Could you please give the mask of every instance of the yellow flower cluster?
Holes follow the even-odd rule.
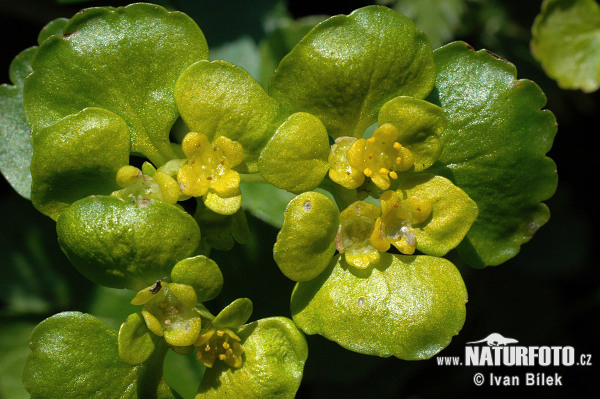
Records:
[[[241,207],[240,174],[232,169],[244,160],[244,152],[241,144],[223,136],[219,136],[210,142],[205,134],[190,132],[183,138],[182,147],[188,161],[180,168],[177,174],[177,179],[183,194],[196,197],[202,197],[206,206],[217,213],[230,215],[236,212]]]
[[[336,242],[336,246],[339,252],[344,254],[346,261],[357,268],[365,268],[379,260],[379,253],[388,251],[392,245],[397,248],[399,252],[410,255],[414,253],[416,248],[416,234],[413,226],[427,221],[433,211],[430,201],[426,198],[408,198],[401,201],[396,191],[388,190],[381,195],[380,199],[381,207],[362,201],[355,202],[342,211],[340,215],[341,224]]]
[[[366,177],[370,178],[376,186],[383,190],[387,190],[390,186],[390,179],[398,179],[397,172],[409,170],[414,164],[413,153],[397,141],[398,131],[393,124],[384,124],[376,129],[371,138],[367,139],[362,138],[358,139],[347,137],[339,138],[333,146],[329,158],[330,167],[329,176],[335,182],[349,189],[357,188],[364,183]]]

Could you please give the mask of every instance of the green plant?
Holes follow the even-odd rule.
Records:
[[[546,99],[537,84],[516,78],[515,66],[489,52],[476,50],[459,41],[433,51],[427,37],[407,18],[385,7],[371,6],[325,20],[310,30],[279,63],[266,90],[245,70],[226,61],[208,61],[208,47],[202,31],[189,16],[145,3],[119,8],[90,8],[69,19],[53,20],[40,34],[38,46],[23,51],[11,66],[12,85],[2,86],[3,130],[2,172],[13,186],[41,212],[55,220],[60,247],[80,273],[96,284],[133,291],[131,304],[143,307],[124,320],[118,333],[89,314],[63,312],[42,322],[33,332],[23,380],[32,397],[87,397],[92,391],[103,397],[179,397],[162,378],[162,363],[169,348],[182,355],[193,354],[206,368],[197,397],[292,397],[298,388],[308,352],[304,334],[319,334],[357,353],[413,360],[430,358],[447,346],[465,322],[467,293],[459,271],[449,259],[479,268],[508,261],[550,217],[544,202],[556,188],[555,164],[546,156],[557,128],[553,114],[543,108]],[[214,315],[202,304],[218,296],[224,283],[222,272],[210,256],[211,249],[226,251],[252,238],[244,211],[260,214],[281,229],[274,244],[274,258],[284,276],[298,282],[291,296],[291,319],[272,316],[249,323],[254,306],[248,298],[237,299]],[[65,386],[76,379],[79,383],[65,393]]]

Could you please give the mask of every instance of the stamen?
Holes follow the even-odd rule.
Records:
[[[394,142],[393,147],[394,149],[399,150],[403,147],[399,142]]]
[[[372,170],[369,168],[365,168],[363,172],[365,176],[370,177],[372,174]]]
[[[398,174],[396,172],[392,171],[389,174],[389,175],[392,179],[396,179],[398,178]]]

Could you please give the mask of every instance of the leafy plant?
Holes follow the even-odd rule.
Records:
[[[9,183],[39,211],[54,220],[60,248],[80,274],[100,286],[130,290],[130,304],[136,307],[116,331],[91,314],[63,311],[41,322],[33,331],[22,381],[32,398],[77,397],[181,397],[162,377],[167,352],[194,357],[203,371],[195,397],[293,397],[300,385],[308,350],[305,334],[318,334],[356,353],[409,360],[428,359],[443,350],[461,329],[466,317],[467,289],[455,262],[478,268],[500,264],[515,256],[550,216],[544,202],[553,195],[557,180],[554,162],[546,156],[556,132],[556,122],[539,87],[531,81],[517,79],[515,66],[486,50],[477,51],[462,41],[433,50],[429,40],[407,17],[384,6],[366,6],[346,15],[313,19],[305,24],[282,23],[260,47],[267,67],[279,62],[264,88],[248,71],[225,60],[209,60],[209,47],[202,30],[190,16],[155,5],[141,3],[115,8],[87,8],[68,19],[53,20],[41,31],[37,45],[20,53],[10,67],[12,85],[2,85],[0,101],[3,116],[0,166]],[[251,321],[254,303],[243,295],[214,312],[205,304],[218,298],[227,279],[211,255],[260,238],[246,216],[246,211],[281,229],[273,243],[273,259],[284,276],[297,283],[291,294],[291,319],[278,314]],[[231,251],[229,260],[243,267],[244,260]]]

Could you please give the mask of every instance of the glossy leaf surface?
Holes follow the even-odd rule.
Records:
[[[395,356],[405,360],[428,359],[448,345],[452,337],[460,331],[465,320],[465,304],[467,300],[467,293],[460,274],[453,264],[442,258],[426,256],[407,256],[382,253],[380,260],[367,269],[359,270],[349,265],[338,257],[323,273],[314,280],[298,283],[292,295],[291,310],[294,321],[306,334],[320,334],[348,349],[360,353],[384,357]]]
[[[31,353],[27,359],[24,372],[23,383],[33,399],[74,399],[94,397],[100,399],[153,397],[154,398],[176,398],[161,380],[162,370],[162,354],[158,354],[146,363],[135,366],[128,365],[119,358],[117,344],[117,333],[101,321],[90,315],[76,312],[64,312],[47,319],[38,325],[32,333],[30,341]]]
[[[129,162],[129,130],[123,119],[109,111],[96,108],[88,108],[78,113],[68,116],[55,124],[40,130],[33,135],[32,142],[34,150],[31,166],[32,181],[31,200],[37,209],[56,220],[61,213],[72,203],[87,196],[95,194],[109,194],[120,187],[115,183],[118,170]]]
[[[477,267],[500,264],[517,254],[521,245],[529,240],[541,225],[549,219],[548,208],[541,202],[553,196],[557,183],[556,166],[545,154],[550,150],[557,128],[555,117],[551,112],[543,109],[547,100],[539,87],[531,81],[517,79],[514,65],[485,51],[474,51],[466,43],[456,42],[436,50],[435,59],[438,70],[436,86],[430,100],[442,106],[448,118],[448,124],[442,135],[444,149],[438,163],[432,169],[449,179],[478,204],[480,214],[459,249],[461,256],[470,264]]]
[[[24,92],[27,121],[35,132],[87,107],[98,107],[107,109],[122,117],[130,128],[132,151],[144,154],[155,164],[160,165],[174,156],[169,143],[169,131],[178,116],[173,95],[175,81],[186,67],[196,61],[208,58],[208,48],[203,34],[196,24],[185,14],[167,11],[159,6],[147,4],[134,4],[121,8],[89,8],[75,15],[64,28],[64,37],[54,36],[42,43],[33,63],[34,73],[28,77]]]
[[[152,285],[158,280],[170,275],[171,270],[177,262],[193,254],[199,243],[200,231],[197,224],[191,216],[176,206],[156,200],[125,201],[119,198],[106,196],[91,196],[78,201],[69,207],[57,220],[57,230],[59,243],[69,259],[82,274],[96,283],[116,288],[127,288],[139,290]]]
[[[323,122],[331,136],[335,138],[345,136],[362,137],[364,130],[376,121],[378,111],[385,102],[400,95],[422,98],[429,94],[435,80],[435,67],[432,61],[431,47],[425,35],[418,31],[409,19],[386,7],[369,6],[357,10],[347,16],[341,15],[333,17],[319,24],[307,34],[281,62],[270,81],[269,92],[285,106],[296,112],[303,111],[313,114]]]
[[[290,116],[277,130],[261,154],[259,160],[259,169],[262,176],[268,181],[276,186],[297,194],[314,189],[320,184],[329,169],[328,159],[330,148],[327,131],[321,122],[316,117],[306,113],[295,113]]]
[[[287,206],[284,217],[284,222],[273,249],[273,258],[285,276],[296,281],[304,281],[312,279],[321,273],[328,265],[335,251],[335,237],[338,231],[339,223],[339,212],[333,202],[325,195],[315,192],[306,192],[295,197]]]

